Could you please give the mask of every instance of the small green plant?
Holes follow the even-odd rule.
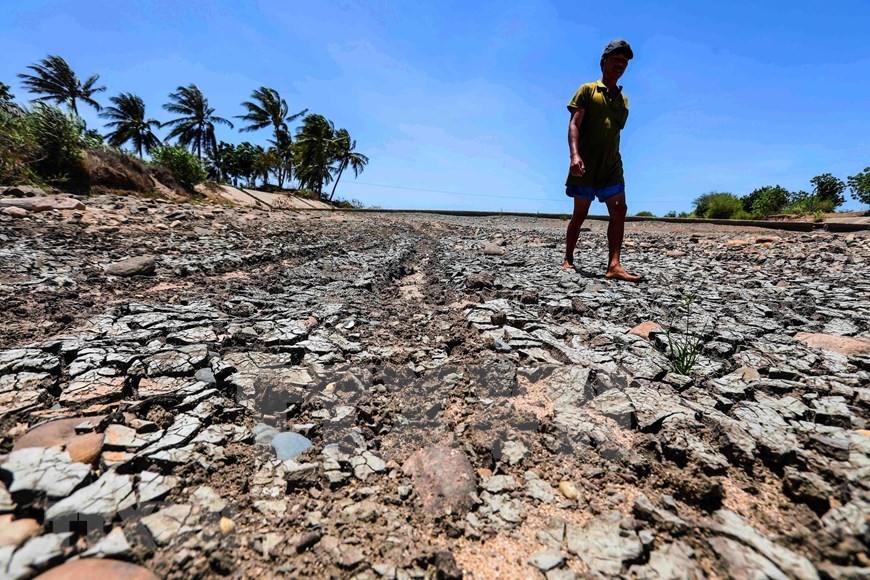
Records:
[[[826,213],[821,210],[817,210],[813,213],[814,221],[817,222],[823,222],[825,218],[825,214]]]
[[[673,372],[684,375],[690,375],[696,364],[703,345],[703,336],[690,333],[691,313],[691,307],[697,296],[696,292],[689,292],[683,295],[680,305],[685,312],[684,325],[680,333],[676,333],[674,325],[669,323],[665,328],[665,334],[668,344],[668,350],[667,355],[670,361]]]
[[[646,211],[641,211],[635,214],[638,217],[655,217],[655,216],[652,212]]]
[[[190,189],[205,180],[206,174],[197,157],[181,146],[173,145],[161,145],[154,148],[151,153],[154,164],[162,166],[169,170],[176,181],[185,188]]]

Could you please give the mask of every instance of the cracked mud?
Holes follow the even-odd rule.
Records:
[[[870,574],[870,386],[870,235],[774,232],[751,228],[629,223],[624,262],[648,279],[638,286],[604,279],[605,222],[591,222],[579,239],[575,272],[560,269],[564,222],[509,217],[474,218],[402,214],[272,213],[114,197],[85,199],[88,208],[53,210],[19,219],[0,214],[0,481],[0,577],[27,578],[51,569],[78,574],[121,574],[178,578],[242,575],[377,578],[525,577],[736,578],[862,578]],[[669,358],[669,327],[673,337],[696,337],[701,350],[691,375],[675,374]]]

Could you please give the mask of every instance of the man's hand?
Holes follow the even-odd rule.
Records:
[[[581,177],[585,172],[585,167],[584,163],[582,159],[579,155],[572,155],[571,160],[570,169],[570,173],[572,176]]]

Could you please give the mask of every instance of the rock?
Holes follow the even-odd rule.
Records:
[[[839,353],[845,356],[852,356],[866,354],[870,353],[870,339],[864,338],[857,338],[819,333],[810,333],[800,332],[795,335],[794,339],[803,343],[812,348],[827,350]]]
[[[93,463],[99,455],[103,440],[103,435],[98,433],[91,433],[77,434],[75,427],[86,419],[96,425],[103,420],[104,416],[94,416],[86,418],[75,418],[55,420],[38,426],[30,430],[18,439],[13,446],[13,451],[27,448],[44,447],[58,447],[67,451],[73,461],[83,463]]]
[[[218,495],[214,489],[208,486],[201,486],[191,495],[191,500],[197,505],[207,512],[212,513],[218,513],[223,511],[227,506],[226,501]]]
[[[25,218],[29,216],[30,212],[23,208],[17,207],[5,207],[0,213],[18,219]]]
[[[557,550],[547,550],[535,554],[529,558],[528,563],[533,566],[544,572],[562,565],[565,559],[563,554]]]
[[[580,496],[580,494],[576,487],[572,482],[563,480],[559,484],[558,489],[566,499],[571,500],[577,500]]]
[[[774,563],[743,544],[725,537],[709,538],[708,542],[718,556],[722,559],[724,569],[728,570],[729,577],[736,578],[761,578],[773,580],[788,580],[788,576],[781,571]]]
[[[727,247],[736,247],[745,246],[751,244],[751,242],[747,240],[739,239],[734,239],[726,242],[725,245]]]
[[[270,442],[279,460],[294,460],[300,455],[312,447],[311,441],[305,437],[295,432],[281,432],[274,436]]]
[[[665,254],[667,257],[676,258],[682,257],[688,254],[684,251],[678,250],[669,250],[671,251],[666,251]]]
[[[30,576],[39,570],[61,559],[67,550],[68,541],[72,533],[46,534],[32,538],[12,555],[6,570],[0,570],[4,573],[3,577],[13,580]]]
[[[226,536],[232,534],[235,530],[235,523],[229,517],[222,516],[219,521],[219,528],[222,535]]]
[[[483,253],[484,255],[493,256],[497,256],[504,255],[506,252],[505,248],[495,243],[490,243],[485,246]]]
[[[128,277],[142,275],[150,276],[155,274],[156,268],[156,258],[150,255],[146,255],[127,259],[113,263],[106,267],[105,272],[108,275],[123,277]]]
[[[414,488],[425,510],[431,515],[439,515],[446,512],[461,515],[468,511],[473,505],[472,495],[476,490],[476,483],[474,471],[466,455],[462,451],[442,445],[435,445],[415,452],[405,463],[402,468],[404,473],[412,478]]]
[[[637,561],[643,555],[643,546],[636,533],[629,529],[624,529],[620,512],[608,512],[591,520],[583,527],[571,524],[567,526],[566,537],[568,550],[586,564],[593,575],[620,576],[625,566]]]
[[[139,481],[137,486],[138,502],[143,504],[152,501],[161,499],[179,484],[179,479],[175,476],[170,475],[164,476],[154,472],[144,471],[139,474]]]
[[[45,196],[47,195],[45,191],[38,187],[23,185],[18,185],[16,186],[7,187],[0,192],[0,195],[11,197],[16,197],[20,198],[24,197]]]
[[[501,456],[509,465],[516,465],[523,461],[523,460],[528,454],[528,450],[525,445],[517,441],[509,440],[502,445]]]
[[[41,197],[11,198],[0,199],[0,208],[9,207],[16,207],[21,208],[30,212],[42,212],[54,210],[82,210],[86,208],[83,203],[75,199],[66,197],[54,196],[39,196]]]
[[[132,553],[132,549],[121,527],[114,527],[109,534],[97,542],[94,546],[83,553],[83,557],[105,558],[106,557],[129,557]]]
[[[147,569],[137,565],[119,560],[91,558],[86,558],[65,563],[48,571],[37,577],[37,580],[78,580],[83,578],[92,579],[133,580],[159,580],[159,577]]]
[[[136,497],[133,490],[133,481],[131,475],[119,475],[113,470],[109,470],[93,483],[76,491],[71,495],[50,506],[46,511],[45,519],[51,521],[72,516],[76,517],[92,515],[104,518],[110,518],[118,512],[130,508],[136,504]]]
[[[496,475],[482,478],[481,487],[491,493],[500,493],[516,489],[517,485],[516,481],[512,476]]]
[[[715,513],[712,521],[706,525],[713,531],[733,539],[749,547],[787,574],[799,580],[814,580],[818,578],[818,574],[812,564],[807,558],[779,545],[774,543],[751,527],[738,514],[726,509],[720,509]],[[724,547],[730,553],[742,554],[743,551],[734,552],[733,547],[729,544]]]
[[[633,507],[633,512],[638,518],[651,523],[675,536],[685,534],[691,530],[690,526],[683,520],[677,516],[665,510],[655,507],[644,494],[639,494],[635,500]]]
[[[805,503],[811,507],[818,514],[824,514],[830,507],[830,499],[835,497],[834,488],[819,475],[809,472],[802,472],[790,466],[786,466],[784,470],[783,487],[785,494],[794,500]]]
[[[160,546],[164,546],[170,543],[174,537],[180,534],[193,531],[193,527],[187,523],[191,514],[192,506],[185,504],[177,504],[165,508],[151,515],[144,517],[141,521],[150,534],[154,541]]]
[[[16,505],[4,483],[0,480],[0,514],[8,512],[14,511]]]
[[[683,542],[676,542],[667,544],[652,552],[646,565],[640,566],[636,565],[631,567],[630,572],[636,580],[692,580],[703,577],[694,560],[694,550],[687,544]]]
[[[555,491],[550,484],[539,477],[533,471],[527,471],[524,475],[526,483],[526,495],[544,503],[551,503],[555,501]]]
[[[630,334],[642,337],[646,340],[650,340],[650,334],[654,332],[662,332],[662,326],[653,321],[646,321],[639,324],[627,332]]]
[[[480,274],[472,274],[466,277],[466,286],[470,289],[483,289],[492,288],[494,283],[494,279],[493,275],[485,273]]]
[[[18,519],[13,521],[13,517],[10,513],[9,515],[0,516],[0,548],[11,546],[14,548],[18,547],[30,538],[38,534],[42,529],[40,525],[36,520],[28,518]]]
[[[9,454],[6,460],[0,467],[4,471],[9,472],[12,476],[12,482],[8,490],[13,493],[24,490],[29,491],[41,491],[54,498],[66,497],[91,474],[91,466],[73,462],[68,453],[54,448],[45,448],[33,447],[17,450]]]

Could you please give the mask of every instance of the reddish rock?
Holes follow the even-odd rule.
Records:
[[[639,336],[648,341],[652,332],[662,332],[662,327],[658,323],[651,321],[644,321],[627,332],[631,334]]]
[[[848,356],[870,353],[870,339],[849,337],[819,333],[799,333],[794,336],[795,340],[805,343],[808,347],[832,351]]]
[[[23,544],[27,539],[38,534],[41,529],[40,523],[33,519],[23,519],[13,520],[13,514],[0,516],[0,548],[10,546],[17,547]]]
[[[436,445],[417,451],[403,464],[403,472],[412,478],[415,490],[425,510],[431,515],[440,515],[446,512],[463,515],[473,506],[472,494],[476,491],[476,482],[475,473],[470,462],[464,452],[442,445]]]
[[[89,421],[93,424],[98,424],[105,417],[101,416],[90,416],[55,420],[36,427],[30,430],[17,440],[13,446],[12,451],[34,447],[59,447],[67,451],[74,462],[92,464],[99,455],[103,441],[103,435],[99,433],[76,434],[75,427],[85,421]]]
[[[751,242],[747,240],[737,239],[733,239],[735,240],[730,240],[725,243],[726,248],[727,247],[735,247],[744,246],[750,244]]]
[[[147,569],[137,565],[117,560],[88,558],[69,562],[51,569],[37,577],[38,580],[78,580],[83,578],[92,579],[135,580],[159,580],[159,577]]]
[[[0,212],[11,217],[20,219],[28,216],[29,212],[25,209],[18,207],[6,207]]]
[[[4,199],[0,199],[0,207],[18,207],[31,212],[41,212],[53,210],[80,210],[85,209],[84,204],[76,199],[56,196],[46,196],[42,197],[35,197]]]

